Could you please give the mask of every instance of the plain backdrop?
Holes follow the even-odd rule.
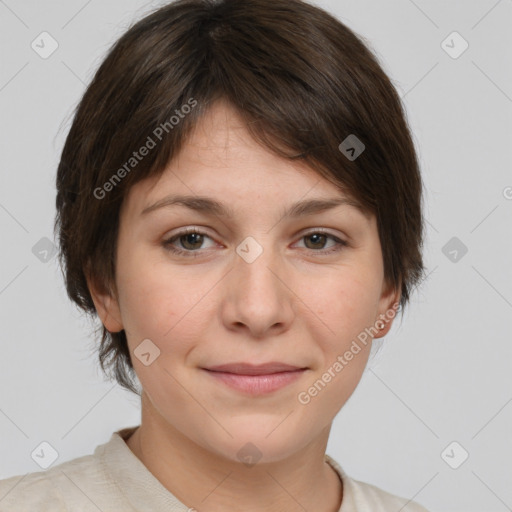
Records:
[[[425,257],[429,278],[412,297],[411,306],[379,345],[355,393],[335,419],[327,451],[353,477],[416,500],[434,512],[500,512],[512,509],[512,170],[512,1],[326,0],[317,2],[362,36],[374,52],[402,96],[421,163],[425,189],[427,227]],[[113,431],[140,423],[139,399],[103,378],[97,363],[91,327],[67,297],[56,258],[51,253],[55,207],[55,174],[72,112],[110,45],[134,22],[162,2],[78,0],[28,1],[0,0],[0,120],[0,222],[1,230],[0,299],[1,332],[0,381],[0,478],[41,470],[30,455],[44,440],[58,451],[57,464],[89,453],[109,439]],[[43,58],[30,45],[45,31],[59,46],[49,58]]]

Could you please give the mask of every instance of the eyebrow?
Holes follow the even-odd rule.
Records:
[[[168,195],[142,210],[141,215],[146,215],[149,213],[161,208],[179,205],[195,211],[231,219],[235,217],[234,211],[226,205],[212,198],[205,196],[173,195]],[[282,214],[282,218],[289,217],[293,218],[311,215],[343,205],[351,206],[357,208],[367,219],[371,215],[364,209],[360,203],[352,199],[345,197],[334,197],[332,198],[303,200],[295,203],[288,207]]]

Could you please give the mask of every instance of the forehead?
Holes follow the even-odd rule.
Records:
[[[300,179],[299,173],[312,179],[316,182],[320,176],[303,161],[292,161],[278,156],[267,148],[255,141],[247,129],[246,122],[232,105],[223,100],[217,100],[198,122],[190,134],[178,155],[170,163],[168,168],[174,169],[190,166],[199,171],[203,168],[216,170],[217,174],[223,175],[223,170],[230,173],[230,178],[235,178],[234,173],[237,171],[249,180],[253,175],[252,170],[257,169],[260,175],[270,181],[272,174],[279,175],[279,179]]]
[[[227,205],[226,211],[236,211],[238,205],[251,205],[282,210],[285,205],[313,198],[350,198],[346,191],[330,182],[303,161],[282,158],[256,142],[248,132],[245,122],[231,105],[223,101],[217,101],[202,117],[192,131],[180,151],[168,164],[159,177],[141,181],[132,187],[123,205],[130,215],[140,214],[150,206],[165,200],[169,194],[178,195],[211,197]],[[358,203],[352,200],[357,208]]]

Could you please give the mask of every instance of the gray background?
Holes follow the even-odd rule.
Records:
[[[403,321],[396,322],[369,365],[357,390],[334,421],[328,451],[351,476],[420,502],[432,511],[497,512],[512,510],[512,340],[511,332],[512,294],[512,175],[511,168],[512,84],[511,51],[512,1],[326,0],[317,2],[365,38],[403,97],[420,158],[425,185],[427,232],[425,259],[430,277],[415,295]],[[0,478],[40,470],[30,454],[45,440],[59,452],[56,464],[92,452],[97,445],[106,442],[114,430],[139,423],[138,398],[103,378],[96,361],[90,324],[67,299],[56,257],[44,256],[44,238],[53,239],[56,168],[74,107],[110,45],[136,20],[162,2],[78,0],[30,1],[0,0],[0,38],[1,176],[0,199],[1,250],[0,281],[1,349],[0,366]],[[46,30],[60,45],[48,59],[41,58],[30,46]],[[467,50],[455,59],[448,55],[441,43],[455,30],[470,44]],[[451,36],[447,42],[458,52],[462,43]],[[459,465],[465,449],[470,457],[455,470],[447,464]],[[454,440],[460,445],[443,452]],[[457,246],[446,245],[455,236]],[[461,243],[469,250],[463,256]]]

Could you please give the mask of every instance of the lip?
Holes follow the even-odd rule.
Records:
[[[261,395],[271,393],[283,388],[300,378],[307,369],[281,363],[272,362],[260,365],[253,365],[246,363],[238,363],[223,365],[207,368],[203,368],[213,379],[226,385],[231,388],[243,393],[251,395]]]
[[[296,371],[304,368],[279,362],[270,362],[258,365],[242,362],[235,362],[237,363],[232,363],[208,367],[204,369],[211,371],[243,375],[267,375],[284,372]]]

